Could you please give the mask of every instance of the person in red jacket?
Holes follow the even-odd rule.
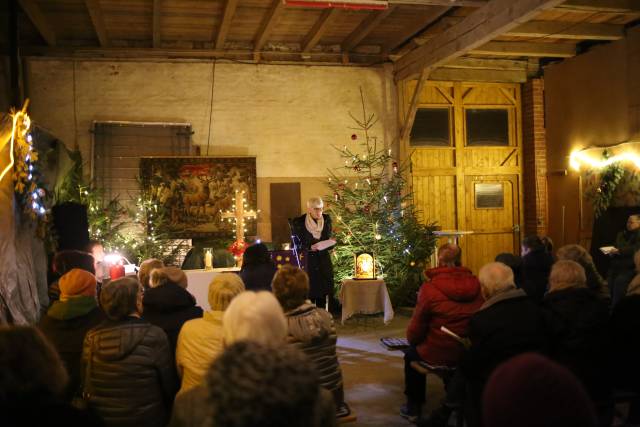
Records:
[[[480,307],[483,301],[478,280],[468,268],[455,265],[460,258],[460,248],[453,244],[445,244],[438,249],[438,267],[426,271],[427,280],[420,288],[416,307],[407,330],[407,338],[411,346],[405,353],[405,393],[408,402],[401,409],[401,415],[413,422],[420,417],[422,407],[425,402],[426,377],[410,367],[412,361],[422,361],[433,367],[456,367],[462,355],[464,349],[460,342],[440,330],[443,326],[460,336],[466,336],[469,319]]]

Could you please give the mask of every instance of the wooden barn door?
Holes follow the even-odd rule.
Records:
[[[424,222],[436,222],[442,230],[472,231],[473,234],[462,237],[459,243],[463,250],[463,263],[476,273],[482,265],[493,260],[499,252],[519,253],[522,197],[522,164],[520,112],[520,89],[518,84],[444,82],[428,81],[420,93],[416,118],[409,139],[401,144],[401,158],[411,160],[411,181],[416,203]],[[415,82],[406,82],[400,92],[403,118],[413,93]]]

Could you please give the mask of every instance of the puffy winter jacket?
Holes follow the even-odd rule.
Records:
[[[466,336],[468,323],[471,316],[479,309],[483,302],[480,291],[480,285],[478,280],[466,267],[439,267],[428,270],[425,275],[432,280],[423,284],[419,292],[417,304],[413,315],[407,330],[407,337],[409,342],[416,347],[421,358],[431,365],[444,366],[457,366],[463,352],[463,346],[452,337],[442,332],[440,328],[444,326],[460,336]]]
[[[335,403],[338,408],[344,401],[343,383],[341,371],[336,352],[337,336],[332,317],[327,311],[308,302],[286,313],[288,323],[289,335],[288,339],[291,344],[304,352],[313,362],[320,379],[320,384],[333,393]]]
[[[169,345],[166,335],[161,329],[137,318],[131,317],[121,321],[108,321],[89,331],[84,341],[82,357],[83,372],[86,372],[88,362],[88,376],[83,377],[89,396],[89,404],[103,419],[107,427],[161,427],[166,425],[175,390],[176,383]]]

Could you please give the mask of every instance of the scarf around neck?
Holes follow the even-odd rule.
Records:
[[[322,215],[318,221],[313,219],[309,213],[307,213],[305,219],[305,226],[307,230],[311,233],[314,238],[319,240],[321,236],[322,231],[324,227],[324,218]]]

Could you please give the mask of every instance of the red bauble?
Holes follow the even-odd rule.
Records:
[[[354,171],[359,172],[361,169],[359,165],[357,165],[353,167]]]
[[[352,140],[357,140],[357,136],[356,134],[352,134],[351,137]]]
[[[363,209],[363,210],[365,213],[369,213],[370,209],[370,204],[369,206],[368,204],[364,206]]]

